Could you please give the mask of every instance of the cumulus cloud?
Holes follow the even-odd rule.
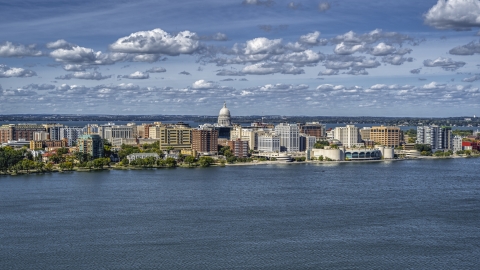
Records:
[[[480,80],[480,75],[478,74],[476,75],[462,79],[463,82],[472,82]]]
[[[371,49],[370,54],[374,55],[375,56],[385,56],[394,53],[396,50],[396,48],[392,46],[386,44],[382,42],[376,46]]]
[[[421,68],[416,69],[410,70],[410,73],[415,74],[419,74],[421,70]]]
[[[245,54],[249,55],[256,54],[263,54],[267,53],[278,54],[284,52],[281,48],[281,44],[282,40],[280,39],[275,39],[271,40],[267,38],[263,37],[259,37],[261,38],[257,38],[247,41],[246,44],[245,50]]]
[[[204,80],[202,79],[197,81],[192,84],[192,89],[202,90],[215,88],[219,86],[213,82]]]
[[[313,52],[312,50],[305,50],[307,51],[300,52],[296,52],[285,54],[275,56],[270,59],[277,62],[289,62],[294,64],[297,66],[308,64],[315,64],[325,59],[325,56],[322,54]]]
[[[72,47],[67,49],[63,48],[57,49],[51,52],[50,56],[59,62],[62,62],[70,64],[99,65],[113,64],[115,61],[108,56],[110,55],[100,52],[101,51],[96,52],[92,49],[78,46]]]
[[[397,55],[390,55],[382,58],[382,62],[387,63],[394,65],[401,65],[405,62],[413,62],[413,58],[409,57],[408,58]]]
[[[9,67],[6,65],[0,64],[0,78],[20,77],[30,77],[38,75],[34,72],[34,71],[26,69],[21,68]]]
[[[22,89],[31,90],[41,90],[39,91],[47,90],[51,90],[55,89],[55,86],[50,84],[28,84],[30,85],[23,86]]]
[[[332,7],[331,6],[329,2],[321,2],[320,4],[319,2],[318,8],[320,12],[323,12],[328,10]]]
[[[193,34],[192,39],[195,39],[207,41],[227,41],[228,39],[227,35],[219,32],[212,35],[204,35],[200,36],[194,35]]]
[[[402,34],[395,32],[385,32],[380,29],[376,29],[368,33],[362,34],[358,34],[352,31],[350,31],[342,35],[339,35],[331,39],[331,43],[332,42],[336,44],[344,43],[349,45],[364,44],[371,44],[380,41],[382,41],[388,44],[401,44],[405,42],[410,42],[414,44],[414,45],[418,43],[418,41],[416,41],[411,37],[407,35]]]
[[[161,73],[166,72],[166,69],[162,67],[154,67],[152,68],[147,70],[146,72],[151,73]]]
[[[49,49],[57,49],[61,48],[66,49],[70,49],[76,45],[70,43],[62,39],[56,41],[47,43],[46,46]]]
[[[324,71],[320,71],[318,74],[318,76],[327,76],[338,75],[338,72],[340,71],[333,69],[328,69]]]
[[[480,27],[480,1],[476,0],[438,0],[437,4],[432,7],[424,16],[424,21],[426,24],[438,29],[447,29],[466,30],[472,27]]]
[[[341,43],[336,45],[335,49],[334,50],[335,54],[342,55],[350,55],[358,51],[362,51],[364,50],[364,46],[360,44],[356,45],[347,45],[347,44],[343,42]]]
[[[149,73],[138,71],[135,72],[131,74],[122,76],[122,78],[135,79],[148,79],[149,77]]]
[[[0,46],[0,57],[17,57],[38,56],[42,56],[43,54],[42,52],[37,50],[35,45],[34,44],[25,46],[26,45],[18,44],[13,44],[12,42],[6,41],[8,42],[1,43]]]
[[[445,70],[450,71],[454,71],[461,67],[462,67],[467,63],[460,61],[455,61],[450,58],[446,58],[440,57],[438,59],[432,60],[428,59],[423,61],[424,66],[427,67],[440,67]]]
[[[65,71],[84,71],[88,68],[92,68],[90,67],[85,65],[79,64],[67,64],[62,66]]]
[[[114,52],[129,53],[156,54],[161,54],[175,56],[182,54],[192,54],[199,48],[200,44],[197,36],[195,33],[188,31],[182,31],[175,35],[172,35],[159,28],[148,31],[142,31],[133,33],[126,37],[122,37],[108,47]]]
[[[430,90],[433,89],[444,89],[446,86],[446,84],[440,84],[436,82],[432,82],[428,84],[426,84],[421,88],[424,89]]]
[[[75,72],[71,74],[64,75],[56,77],[55,79],[67,80],[74,79],[94,80],[102,80],[107,79],[113,77],[110,75],[105,75],[105,76],[100,73],[101,72]]]
[[[459,46],[458,46],[450,50],[449,53],[453,55],[469,55],[480,54],[480,42],[476,43],[475,42],[471,42],[465,45]]]
[[[303,44],[312,45],[320,45],[318,44],[324,45],[328,42],[327,41],[326,39],[319,39],[319,38],[321,34],[319,31],[314,31],[314,32],[304,35],[300,36],[299,42]]]
[[[265,75],[278,73],[285,74],[291,74],[295,75],[304,73],[304,69],[293,67],[295,66],[281,64],[279,63],[269,63],[263,62],[244,67],[241,72],[244,74],[257,75]]]
[[[242,72],[234,70],[223,69],[221,70],[217,70],[217,71],[216,75],[221,76],[246,76]]]
[[[4,96],[28,96],[37,95],[37,93],[35,91],[27,89],[6,89],[8,90],[4,90],[3,93]],[[1,90],[0,92],[1,94]]]

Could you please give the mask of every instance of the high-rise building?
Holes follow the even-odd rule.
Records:
[[[364,141],[370,141],[371,139],[370,140],[371,127],[364,127],[361,129],[359,129],[360,139]]]
[[[34,138],[32,139],[35,141],[39,141],[50,140],[50,134],[48,132],[44,131],[37,131],[39,132],[34,132],[33,135]]]
[[[194,129],[196,130],[192,130],[192,149],[198,151],[196,152],[211,153],[217,153],[218,151],[218,131],[213,129],[209,130],[202,130]]]
[[[275,127],[275,135],[279,136],[280,138],[280,143],[281,151],[294,152],[300,151],[299,150],[299,128],[297,124],[280,123],[276,126]]]
[[[353,125],[348,125],[345,127],[336,127],[334,130],[334,139],[338,140],[345,146],[351,148],[349,147],[358,146],[359,144],[359,129]]]
[[[300,125],[300,132],[310,136],[314,136],[319,139],[319,138],[323,138],[327,135],[325,134],[326,130],[326,126],[317,122],[307,122],[306,124],[302,125]]]
[[[84,153],[89,153],[93,159],[103,157],[103,141],[101,137],[99,135],[95,134],[91,134],[87,135],[83,135],[79,137],[77,141],[79,150],[79,152]]]
[[[256,145],[258,144],[258,135],[257,131],[252,128],[246,128],[236,124],[230,132],[230,140],[234,141],[235,140],[239,139],[243,141],[247,141],[249,145],[249,149],[256,149]]]
[[[69,147],[70,146],[76,145],[77,141],[78,138],[84,134],[84,129],[79,127],[63,127],[61,128],[60,129],[60,136],[59,140],[66,139],[67,139]]]
[[[188,149],[192,149],[192,129],[187,124],[179,123],[174,125],[162,126],[160,129],[160,150],[164,150],[170,147],[177,150]]]
[[[31,124],[10,124],[8,125],[4,125],[0,127],[0,143],[5,143],[11,140],[21,140],[30,141],[34,139],[33,132],[44,132],[46,131],[45,127],[41,125]]]
[[[230,148],[230,150],[234,156],[239,157],[247,157],[248,155],[248,143],[247,141],[243,141],[239,139],[238,139],[234,141],[228,141],[227,144]]]
[[[433,125],[431,126],[417,126],[417,139],[416,143],[421,144],[429,144],[432,149],[453,149],[453,140],[452,131],[450,127],[441,127]]]
[[[400,145],[401,137],[401,132],[400,127],[396,127],[390,126],[387,127],[382,125],[383,126],[375,126],[370,129],[370,140],[374,141],[374,142],[384,146],[392,147],[396,147]]]
[[[275,135],[269,134],[265,134],[258,137],[258,151],[261,152],[280,152],[280,137]]]
[[[317,139],[315,136],[311,136],[306,134],[300,133],[299,140],[299,151],[303,151],[311,149],[313,149]]]

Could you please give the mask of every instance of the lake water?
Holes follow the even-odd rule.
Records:
[[[189,169],[182,168],[172,169],[128,171],[81,172],[20,176],[0,176],[0,269],[478,269],[480,262],[480,178],[478,174],[480,159],[446,159],[369,163],[263,165]]]

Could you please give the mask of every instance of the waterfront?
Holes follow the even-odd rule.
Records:
[[[212,269],[251,268],[274,269],[310,268],[365,269],[476,269],[480,255],[480,186],[477,170],[480,159],[437,159],[433,160],[408,160],[401,162],[302,164],[216,167],[210,168],[58,173],[38,175],[4,176],[0,179],[0,269],[101,269]]]

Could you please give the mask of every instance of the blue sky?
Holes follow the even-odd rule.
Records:
[[[253,115],[396,116],[463,116],[480,114],[480,0],[372,1],[362,0],[312,1],[235,0],[229,1],[154,1],[150,0],[98,1],[40,0],[0,1],[0,114],[34,113],[89,114],[185,114],[216,115],[225,100],[233,115]]]

